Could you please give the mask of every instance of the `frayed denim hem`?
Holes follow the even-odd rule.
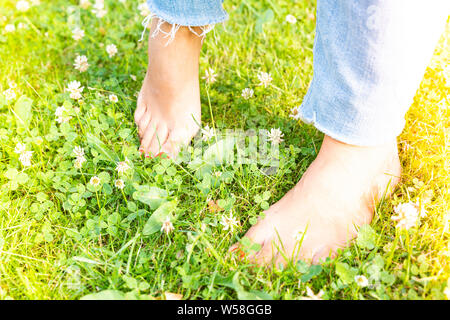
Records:
[[[175,38],[175,35],[179,28],[183,26],[188,27],[191,32],[203,40],[208,32],[214,29],[215,24],[224,22],[228,19],[228,15],[224,10],[222,16],[206,17],[202,19],[195,19],[187,21],[188,19],[171,16],[157,9],[151,1],[147,1],[147,5],[151,13],[143,20],[142,25],[144,28],[139,41],[142,41],[145,35],[145,32],[153,18],[157,18],[158,22],[155,29],[150,32],[150,37],[155,38],[159,34],[163,34],[165,38],[168,38],[167,45]],[[167,23],[171,25],[170,31],[165,31],[161,28],[164,23]],[[193,27],[197,27],[200,28],[201,32],[197,32]]]

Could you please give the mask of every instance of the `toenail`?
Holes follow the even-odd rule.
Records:
[[[245,252],[241,249],[242,248],[238,246],[230,250],[230,253],[235,254],[239,254],[239,258],[242,259],[245,257]],[[238,252],[235,252],[236,251]]]
[[[155,157],[155,158],[160,157],[162,158],[162,155],[166,155],[166,157],[170,159],[169,155],[164,152],[162,152],[158,153]]]

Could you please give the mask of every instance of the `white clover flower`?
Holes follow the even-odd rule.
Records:
[[[55,117],[58,117],[56,118],[62,117],[64,113],[66,110],[64,106],[60,106],[62,107],[57,107],[55,111]]]
[[[92,12],[96,15],[97,18],[101,18],[107,14],[107,12],[104,6],[104,0],[96,0],[96,2],[94,3]]]
[[[117,45],[111,44],[110,44],[106,46],[106,51],[108,54],[111,59],[114,55],[116,55],[118,51],[118,50],[116,46]]]
[[[72,32],[72,38],[77,41],[81,40],[84,36],[85,34],[84,30],[81,29],[77,27],[78,28],[73,29]]]
[[[293,107],[291,110],[289,117],[294,119],[297,120],[299,119],[299,107]]]
[[[116,168],[116,172],[117,170],[118,174],[122,174],[126,172],[126,171],[130,169],[129,162],[129,161],[126,157],[125,161],[118,162]]]
[[[360,287],[367,287],[369,283],[368,279],[365,276],[361,275],[356,275],[354,279],[355,283]]]
[[[27,28],[27,24],[20,22],[18,24],[18,29],[26,29]]]
[[[217,75],[213,69],[211,68],[207,68],[209,69],[205,70],[205,76],[201,78],[204,79],[205,79],[208,84],[211,84],[215,82],[216,80]]]
[[[114,182],[115,187],[116,187],[121,190],[124,189],[125,185],[124,181],[121,179],[116,179]]]
[[[79,5],[80,7],[84,9],[88,9],[91,5],[91,2],[88,0],[80,0]]]
[[[69,83],[67,86],[67,90],[70,91],[75,91],[80,89],[81,83],[79,81],[75,80],[74,80],[70,82]]]
[[[90,180],[89,184],[90,182],[90,184],[95,187],[99,185],[100,183],[100,178],[97,176],[93,176]]]
[[[117,103],[118,101],[118,99],[116,95],[114,94],[110,94],[109,97],[109,101],[113,103]]]
[[[104,9],[100,8],[98,9],[94,9],[93,12],[93,14],[94,12],[97,18],[101,18],[105,16],[107,13],[108,12]]]
[[[16,98],[16,94],[14,90],[12,89],[14,88],[10,88],[8,89],[4,91],[3,90],[3,94],[5,98],[7,101],[12,100],[14,100]]]
[[[75,146],[73,150],[73,152],[76,157],[80,157],[84,156],[84,150],[83,148],[79,146]]]
[[[59,123],[65,123],[69,121],[72,117],[67,115],[68,110],[63,106],[56,108],[55,113],[56,121]]]
[[[86,160],[87,159],[83,156],[85,155],[80,155],[82,156],[77,156],[74,162],[74,167],[77,169],[81,169],[83,164]]]
[[[7,24],[4,28],[4,29],[6,33],[10,33],[15,31],[15,25],[13,24]]]
[[[295,24],[297,21],[296,17],[290,14],[289,13],[286,17],[286,21],[292,24]]]
[[[82,98],[81,94],[84,88],[85,87],[81,87],[81,83],[75,80],[69,83],[67,88],[65,90],[70,92],[70,98],[77,100]]]
[[[172,231],[174,230],[174,227],[168,216],[162,224],[161,231],[161,232],[165,232],[167,235]]]
[[[244,90],[243,88],[241,95],[244,99],[248,100],[249,99],[253,96],[254,92],[253,90],[249,88],[245,88]]]
[[[31,159],[33,152],[34,151],[26,151],[26,147],[24,143],[18,142],[15,147],[14,152],[18,154],[19,154],[19,160],[25,168],[31,165]]]
[[[24,167],[28,167],[31,166],[31,159],[33,152],[34,151],[25,151],[21,153],[19,157],[19,161],[21,162]]]
[[[235,226],[236,228],[239,224],[239,221],[234,217],[232,212],[230,211],[229,215],[224,214],[223,213],[222,218],[220,223],[225,227],[222,229],[233,231],[234,229]]]
[[[201,140],[206,142],[207,141],[213,138],[215,134],[214,129],[209,127],[209,125],[208,125],[201,129],[202,136]]]
[[[15,147],[14,152],[18,154],[20,154],[26,151],[26,145],[20,142],[18,142]]]
[[[283,140],[282,138],[284,135],[280,129],[278,128],[273,128],[268,132],[267,137],[267,141],[271,142],[272,145],[276,145],[280,144]]]
[[[87,71],[89,66],[87,57],[85,55],[79,56],[79,55],[75,58],[74,67],[75,69],[80,71],[80,73]]]
[[[215,171],[213,172],[214,176],[219,177],[223,176],[222,175],[222,172],[220,171]]]
[[[394,208],[394,212],[398,215],[390,217],[392,220],[397,222],[396,228],[405,229],[409,229],[416,226],[419,222],[420,218],[426,216],[426,212],[415,203],[407,202],[409,203],[403,203],[398,205]]]
[[[144,3],[139,4],[137,8],[138,10],[139,12],[140,10],[140,15],[145,17],[149,15],[150,15],[150,11],[147,5],[148,4],[144,2]]]
[[[450,300],[450,281],[446,281],[448,282],[448,284],[444,290],[443,292],[446,297],[447,300]]]
[[[258,80],[260,81],[259,85],[262,86],[266,87],[265,88],[269,85],[272,80],[270,73],[268,73],[260,71],[257,76]]]
[[[30,3],[29,5],[28,1],[27,1],[22,0],[18,1],[16,5],[16,9],[19,11],[24,12],[28,10],[29,10],[30,6]]]
[[[41,142],[45,142],[44,141],[41,137],[36,137],[35,141],[34,139],[34,143],[35,143],[39,146],[43,143]]]

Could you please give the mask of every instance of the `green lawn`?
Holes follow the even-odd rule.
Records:
[[[117,1],[105,0],[106,16],[98,18],[88,9],[81,9],[77,1],[43,0],[23,13],[16,9],[17,1],[1,0],[0,12],[0,299],[76,299],[99,292],[115,297],[164,299],[167,293],[181,294],[184,299],[237,299],[254,298],[297,299],[307,296],[307,287],[316,293],[323,289],[322,299],[444,299],[450,297],[449,164],[449,81],[442,69],[449,64],[450,33],[447,29],[407,116],[407,126],[399,139],[404,176],[392,199],[385,200],[378,207],[371,227],[363,228],[355,245],[320,266],[311,266],[301,262],[281,270],[257,268],[228,255],[228,247],[241,238],[266,205],[275,202],[296,183],[317,154],[323,135],[312,127],[289,118],[292,108],[300,104],[311,80],[315,1],[229,0],[224,2],[231,19],[206,37],[201,58],[201,77],[209,67],[217,73],[217,80],[209,85],[201,79],[203,124],[220,129],[280,128],[285,135],[280,147],[280,166],[274,175],[265,175],[258,165],[208,167],[189,165],[165,159],[143,159],[138,152],[139,143],[133,119],[136,97],[146,70],[146,41],[140,42],[142,16],[136,0]],[[417,226],[402,232],[391,219],[395,205],[418,201],[428,213]],[[117,178],[116,162],[128,158],[131,168],[120,176],[126,184],[122,191],[113,185]],[[78,80],[84,88],[81,100],[71,99],[65,89],[72,80]],[[231,212],[240,221],[239,226],[232,231],[223,229],[221,217]],[[31,154],[31,166],[25,166],[15,151],[18,143],[23,143]],[[72,67],[77,54],[88,57],[89,69],[82,73]],[[170,216],[175,229],[168,235],[160,232],[160,217]],[[86,160],[81,170],[74,167],[76,145],[84,148]],[[267,88],[260,86],[257,76],[260,71],[271,73],[273,80]],[[72,30],[77,26],[84,30],[85,36],[79,41],[72,39]],[[369,286],[361,287],[354,281],[357,274],[369,278]],[[240,95],[244,88],[254,89],[254,96],[247,100]],[[110,58],[105,48],[111,44],[117,45],[118,53]],[[100,186],[94,187],[89,182],[94,175],[100,178]],[[295,24],[285,21],[288,13],[298,18]],[[109,101],[110,93],[119,97],[116,103]],[[218,206],[208,205],[212,199]],[[214,171],[223,172],[218,178]]]

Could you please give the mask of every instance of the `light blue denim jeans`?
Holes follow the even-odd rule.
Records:
[[[404,126],[404,116],[413,99],[438,40],[443,31],[450,12],[450,0],[317,0],[317,12],[315,41],[313,51],[314,69],[313,78],[308,91],[294,117],[314,125],[318,130],[335,139],[349,144],[365,146],[379,145],[391,141],[400,134]],[[174,25],[191,26],[203,26],[225,21],[228,17],[222,6],[222,0],[147,0],[148,5],[152,14]]]

